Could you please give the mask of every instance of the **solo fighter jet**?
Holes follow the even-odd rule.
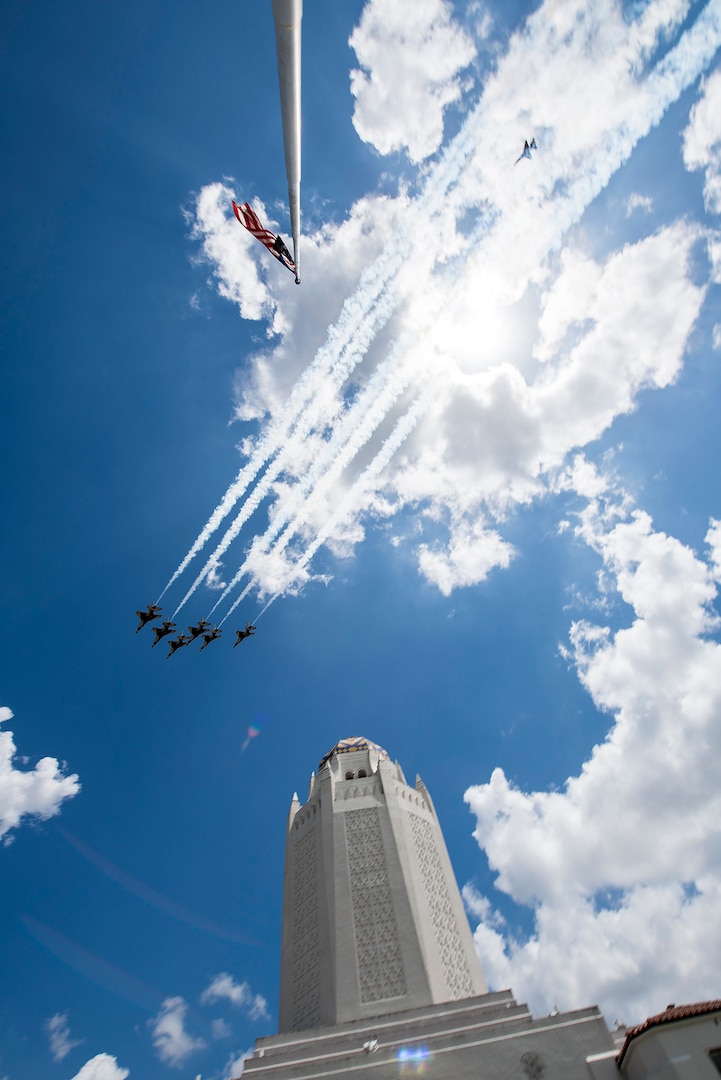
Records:
[[[139,625],[136,629],[137,634],[147,623],[157,619],[162,608],[154,603],[150,603],[145,611],[136,610],[136,614],[140,620]]]
[[[212,641],[217,640],[221,635],[223,631],[216,626],[214,624],[210,632],[202,634],[204,643],[199,650],[203,651]]]
[[[538,149],[534,136],[529,144],[528,140],[525,140],[523,151],[514,164],[518,164],[523,158],[532,159],[531,151]]]
[[[171,639],[169,643],[170,647],[170,650],[167,656],[169,659],[178,649],[190,644],[191,639],[185,634],[181,633],[176,639]]]
[[[255,634],[256,628],[248,621],[244,630],[236,630],[237,639],[233,646],[233,649],[244,640]]]
[[[152,647],[155,647],[162,638],[172,633],[176,626],[176,624],[169,619],[165,619],[162,623],[160,627],[153,628],[155,637]]]

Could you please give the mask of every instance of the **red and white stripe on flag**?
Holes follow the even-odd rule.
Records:
[[[276,238],[274,234],[263,226],[258,217],[248,203],[238,205],[234,200],[232,203],[235,215],[239,222],[261,242],[269,249],[273,251],[273,246]]]

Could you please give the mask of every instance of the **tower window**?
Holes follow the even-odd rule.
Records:
[[[353,778],[353,772],[348,770],[345,774],[345,780],[352,780]]]
[[[364,778],[368,775],[367,774],[365,769],[360,769],[358,772],[358,778]]]

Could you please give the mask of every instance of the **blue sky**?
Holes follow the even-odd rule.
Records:
[[[608,1019],[635,1022],[669,1002],[717,996],[721,962],[718,761],[721,688],[717,591],[721,570],[718,402],[721,398],[721,4],[681,2],[421,3],[401,18],[392,0],[308,4],[303,23],[302,287],[233,218],[229,199],[248,200],[269,226],[289,236],[271,5],[128,3],[120,7],[7,0],[1,11],[3,159],[1,374],[3,513],[0,562],[3,645],[0,744],[0,957],[0,1080],[239,1075],[243,1053],[276,1026],[284,824],[291,797],[338,738],[366,734],[427,783],[439,813],[489,985],[511,988],[538,1013],[599,1003]],[[166,659],[132,613],[159,596],[229,490],[239,501],[161,600],[182,629],[210,611],[220,620],[248,585],[219,642]],[[252,640],[233,650],[233,632],[272,600]],[[231,487],[250,461],[261,470],[246,492]],[[535,135],[539,151],[514,166],[525,139]],[[223,538],[239,510],[248,517],[236,538]]]

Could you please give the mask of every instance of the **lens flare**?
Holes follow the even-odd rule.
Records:
[[[400,1075],[405,1076],[424,1073],[427,1065],[431,1060],[431,1054],[426,1045],[402,1046],[397,1052],[397,1060],[400,1066]]]

